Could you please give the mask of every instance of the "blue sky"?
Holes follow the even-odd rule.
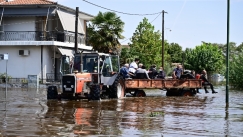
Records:
[[[173,42],[177,43],[184,48],[193,48],[198,45],[202,44],[202,41],[214,43],[219,43],[226,44],[227,28],[227,0],[101,0],[86,0],[97,5],[110,9],[118,11],[127,13],[142,14],[147,14],[160,12],[164,10],[169,13],[165,15],[165,38],[169,43]],[[230,7],[230,41],[235,42],[239,45],[243,42],[243,0],[231,0]],[[121,41],[122,45],[126,45],[130,41],[126,39],[129,39],[133,34],[140,21],[145,17],[148,18],[151,24],[155,26],[155,30],[162,30],[162,15],[140,16],[134,16],[117,13],[117,15],[121,17],[121,20],[125,23],[123,35],[125,36],[125,39]],[[90,4],[82,0],[58,0],[57,3],[73,8],[79,7],[79,10],[88,13],[92,15],[97,15],[99,11],[104,12],[109,11]]]

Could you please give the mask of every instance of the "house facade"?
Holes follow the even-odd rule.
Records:
[[[64,74],[70,73],[69,66],[74,55],[75,33],[75,16],[76,10],[48,0],[0,0],[0,54],[8,54],[9,58],[8,61],[0,60],[0,73],[5,73],[7,63],[8,75],[14,78],[26,78],[30,75],[37,75],[41,80],[46,79],[56,80],[61,78],[59,77]],[[78,25],[78,36],[77,40],[78,44],[78,50],[83,51],[91,51],[92,47],[86,45],[86,23],[93,18],[93,16],[83,12],[79,12]]]

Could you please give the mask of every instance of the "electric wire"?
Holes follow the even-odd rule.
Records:
[[[118,13],[129,15],[145,16],[152,15],[160,14],[162,12],[153,13],[143,14],[139,14],[129,13],[118,11],[103,7],[104,6],[99,6],[99,5],[92,3],[86,0],[82,0],[87,3],[88,3],[97,7],[99,7],[103,9],[104,9]]]

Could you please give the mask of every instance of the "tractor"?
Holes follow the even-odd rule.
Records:
[[[120,75],[119,72],[120,69],[119,56],[102,53],[94,52],[80,52],[82,53],[75,54],[73,63],[71,67],[72,73],[70,74],[66,74],[62,76],[62,93],[58,95],[56,90],[58,89],[52,86],[48,87],[47,98],[52,99],[58,98],[69,99],[80,99],[99,100],[105,98],[120,98],[124,97],[125,91],[124,85],[124,81]]]

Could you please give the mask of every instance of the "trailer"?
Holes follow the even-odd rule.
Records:
[[[200,89],[202,86],[202,80],[198,79],[126,79],[124,82],[124,86],[126,94],[127,93],[135,92],[132,94],[135,96],[146,96],[145,92],[142,90],[147,89],[158,89],[165,90],[167,96],[192,96],[196,94],[197,94],[196,89]]]

